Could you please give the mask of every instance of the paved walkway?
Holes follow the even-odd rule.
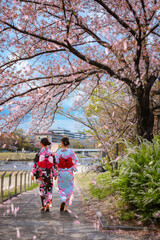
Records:
[[[56,189],[54,189],[53,198],[53,206],[50,212],[40,212],[40,197],[39,199],[38,189],[22,194],[22,196],[12,200],[12,201],[0,206],[0,240],[16,240],[14,239],[30,240],[34,239],[41,240],[100,240],[116,240],[135,239],[128,236],[121,237],[117,235],[111,235],[107,236],[106,234],[94,229],[94,224],[89,222],[85,217],[81,209],[81,199],[80,194],[76,188],[75,191],[75,195],[72,207],[70,207],[71,213],[60,213],[59,209],[60,201],[58,194]]]

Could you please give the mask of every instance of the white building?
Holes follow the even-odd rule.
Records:
[[[51,129],[45,132],[39,132],[34,134],[36,139],[36,141],[40,141],[41,138],[46,137],[52,142],[60,142],[61,138],[65,136],[70,138],[73,139],[79,140],[83,140],[87,138],[87,135],[85,133],[77,132],[72,132],[69,130],[58,128],[56,129]]]

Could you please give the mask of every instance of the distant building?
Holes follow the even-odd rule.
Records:
[[[84,133],[77,132],[79,133],[74,133],[74,139],[81,140],[85,140],[87,137],[88,136]]]
[[[63,129],[57,128],[59,129],[52,129],[45,132],[38,132],[34,134],[35,136],[36,141],[38,141],[42,140],[40,139],[45,137],[49,139],[49,141],[54,142],[60,142],[61,138],[65,136],[70,137],[68,138],[79,140],[83,140],[87,139],[87,135],[85,133],[77,132],[75,133],[70,131],[70,130]]]
[[[52,141],[52,133],[48,132],[38,132],[34,134],[36,142],[38,142],[43,138],[48,138],[49,141]]]

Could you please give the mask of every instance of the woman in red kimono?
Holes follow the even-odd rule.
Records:
[[[53,179],[53,175],[54,176],[56,180],[57,173],[56,168],[55,158],[52,151],[46,146],[51,145],[47,138],[42,138],[40,144],[42,148],[39,153],[37,153],[35,158],[34,161],[32,172],[32,179],[34,179],[34,176],[38,179],[41,201],[42,204],[41,211],[44,211],[46,208],[46,211],[49,211],[49,207],[52,202]]]

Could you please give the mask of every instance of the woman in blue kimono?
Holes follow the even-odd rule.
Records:
[[[78,160],[73,150],[69,149],[68,146],[70,145],[69,138],[67,137],[65,137],[61,139],[61,149],[57,151],[56,156],[55,154],[57,165],[58,163],[58,172],[59,170],[58,179],[58,189],[61,201],[60,211],[61,211],[65,210],[67,213],[68,209],[68,205],[71,205],[73,197],[74,179],[74,172],[77,171],[77,164]]]

